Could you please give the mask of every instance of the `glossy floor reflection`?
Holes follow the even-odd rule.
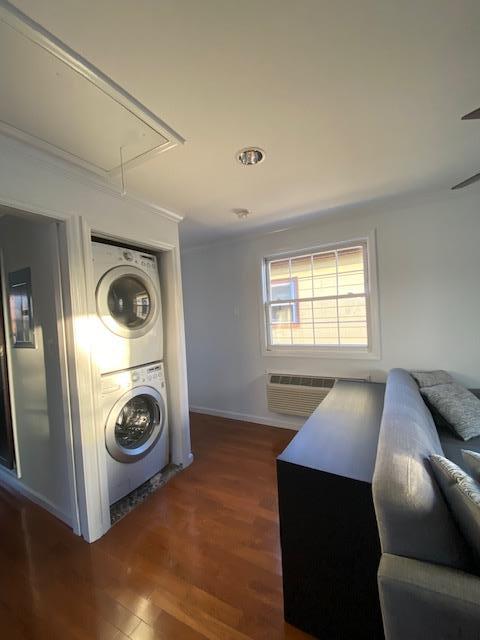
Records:
[[[206,638],[213,640],[278,639],[304,640],[310,637],[283,623],[281,575],[277,514],[275,458],[293,436],[294,432],[205,416],[192,415],[192,436],[195,462],[111,529],[106,536],[92,545],[83,542],[52,516],[20,497],[0,487],[0,549],[2,569],[0,577],[0,625],[2,638],[25,640],[49,639],[168,640],[190,640]]]

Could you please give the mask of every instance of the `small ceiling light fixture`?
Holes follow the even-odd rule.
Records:
[[[246,220],[251,213],[252,212],[247,209],[241,208],[236,208],[232,210],[235,215],[237,215],[238,219],[241,220]]]
[[[241,165],[248,166],[255,165],[261,163],[265,157],[265,153],[262,149],[254,147],[247,147],[237,152],[236,157],[238,161]]]

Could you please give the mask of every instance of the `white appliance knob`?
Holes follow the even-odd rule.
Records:
[[[123,257],[128,261],[132,261],[133,259],[133,255],[128,251],[124,251],[123,253]]]
[[[133,373],[131,377],[132,382],[137,382],[139,379],[139,375],[137,373]]]

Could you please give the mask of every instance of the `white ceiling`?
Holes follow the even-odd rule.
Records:
[[[127,187],[160,205],[186,215],[182,228],[182,242],[191,245],[355,202],[444,189],[480,170],[480,121],[460,122],[461,115],[480,106],[480,1],[476,0],[265,0],[136,0],[15,0],[15,5],[90,61],[186,138],[186,143],[127,172]],[[258,167],[242,167],[233,159],[236,150],[254,144],[266,150],[266,160]],[[246,222],[236,220],[232,208],[248,208],[254,212]]]

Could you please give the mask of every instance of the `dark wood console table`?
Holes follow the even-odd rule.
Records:
[[[277,459],[277,469],[284,594],[284,614],[287,622],[323,640],[384,638],[377,586],[377,571],[380,558],[380,546],[372,498],[371,484],[374,469],[385,387],[383,384],[339,381],[283,452]]]

